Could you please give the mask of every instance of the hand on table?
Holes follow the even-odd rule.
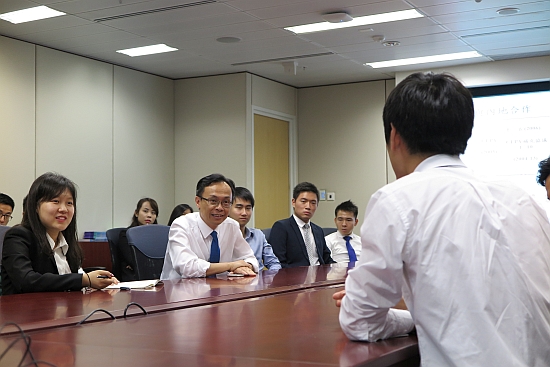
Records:
[[[345,289],[343,290],[342,290],[333,294],[332,298],[336,301],[336,306],[339,307],[341,306],[342,300],[344,297],[346,293]]]

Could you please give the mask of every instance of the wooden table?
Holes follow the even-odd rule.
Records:
[[[418,366],[419,357],[416,337],[412,336],[372,343],[350,342],[341,331],[338,320],[338,310],[331,297],[334,292],[340,290],[343,286],[329,286],[298,290],[282,293],[176,310],[112,321],[104,321],[76,326],[59,327],[54,329],[28,332],[32,340],[31,349],[35,359],[49,362],[59,366],[133,366],[259,366],[265,367],[284,366],[302,367],[321,366]],[[4,358],[6,365],[17,365],[25,348],[23,342],[19,340]],[[16,337],[12,335],[3,337],[0,341],[0,352]],[[24,363],[31,361],[27,356]]]
[[[47,292],[0,296],[0,326],[6,322],[15,322],[24,330],[48,329],[66,325],[75,325],[93,310],[100,308],[109,311],[117,318],[123,317],[126,306],[131,302],[135,302],[144,307],[147,312],[154,313],[226,302],[242,299],[276,294],[325,286],[343,284],[347,273],[347,267],[342,267],[341,264],[328,265],[309,267],[288,268],[277,271],[263,271],[255,277],[232,278],[222,275],[217,278],[206,278],[184,279],[173,281],[165,281],[163,285],[152,290],[112,291],[97,291],[87,294],[80,292]],[[110,319],[109,314],[97,313],[90,319],[95,321]],[[128,311],[129,316],[141,314],[143,312],[133,305]],[[1,331],[2,334],[12,333],[17,330],[13,327],[8,327]]]

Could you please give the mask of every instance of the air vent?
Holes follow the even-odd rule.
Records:
[[[495,32],[491,32],[475,34],[467,35],[462,36],[463,39],[467,38],[480,37],[494,35],[505,34],[523,32],[537,30],[546,30],[546,29],[550,30],[550,26],[542,26],[538,27],[535,27],[519,29],[506,30]]]
[[[131,17],[149,14],[180,9],[185,8],[198,6],[205,5],[218,2],[215,0],[204,0],[202,1],[193,2],[174,6],[153,9],[142,11],[124,14],[117,15],[108,17],[94,19],[95,22],[101,22]]]
[[[260,60],[244,62],[236,63],[230,65],[235,66],[237,66],[254,64],[263,63],[276,62],[292,60],[307,58],[313,57],[324,56],[332,55],[335,53],[331,52],[323,52],[325,53],[321,53],[302,55],[294,56],[278,58]]]

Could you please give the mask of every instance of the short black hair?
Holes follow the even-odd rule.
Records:
[[[250,203],[252,207],[253,208],[254,208],[255,202],[254,198],[252,194],[247,188],[243,187],[236,187],[235,190],[235,198],[239,198],[245,201],[251,202]]]
[[[15,207],[15,203],[13,199],[9,196],[7,194],[1,193],[0,194],[0,204],[2,204],[10,206],[12,208],[12,212]]]
[[[550,174],[550,156],[546,159],[542,160],[539,164],[539,170],[537,178],[537,181],[540,185],[545,186],[546,182],[547,179]]]
[[[212,185],[216,183],[223,182],[227,183],[231,187],[232,198],[236,197],[235,196],[235,185],[232,179],[227,178],[221,174],[215,173],[204,177],[199,180],[196,187],[196,196],[202,197],[205,188]]]
[[[344,211],[353,213],[354,216],[357,220],[358,214],[358,207],[350,200],[343,202],[336,207],[335,212],[335,217],[339,216],[337,215],[338,211]]]
[[[389,95],[383,110],[383,119],[386,143],[389,143],[392,125],[404,140],[411,154],[421,153],[457,155],[464,153],[468,141],[471,136],[474,119],[474,108],[471,93],[451,74],[415,73],[410,75],[398,84]]]
[[[309,182],[302,182],[295,186],[295,187],[293,191],[293,199],[297,199],[299,195],[303,192],[312,192],[316,194],[318,202],[320,194],[316,186],[313,184]]]

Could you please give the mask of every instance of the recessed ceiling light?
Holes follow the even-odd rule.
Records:
[[[155,45],[146,46],[140,47],[121,50],[117,50],[116,52],[121,53],[133,57],[161,53],[176,51],[179,49],[171,47],[164,44],[157,44]]]
[[[497,12],[500,15],[511,15],[516,14],[520,11],[519,10],[518,8],[504,8],[497,10]]]
[[[424,16],[415,9],[411,9],[409,10],[399,11],[359,17],[354,18],[351,21],[339,23],[323,22],[289,27],[285,27],[285,29],[297,34],[309,33],[327,30],[337,29],[383,23],[416,18],[422,17]]]
[[[52,9],[46,6],[36,6],[38,7],[29,8],[21,10],[0,14],[0,18],[9,22],[16,24],[38,20],[43,19],[65,15],[65,13]]]
[[[215,40],[221,43],[237,43],[241,41],[242,41],[242,39],[238,37],[220,37]]]
[[[395,60],[367,63],[363,64],[374,68],[382,68],[398,66],[410,65],[428,63],[471,58],[482,57],[482,55],[475,51],[466,52],[447,54],[428,56]]]

